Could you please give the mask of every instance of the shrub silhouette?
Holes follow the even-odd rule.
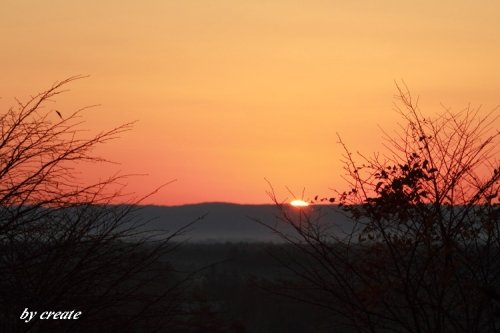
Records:
[[[407,89],[398,87],[399,104],[397,110],[404,121],[396,135],[384,133],[388,154],[384,158],[379,154],[354,156],[339,139],[345,150],[345,168],[349,189],[333,197],[313,200],[317,203],[323,201],[339,203],[334,206],[311,206],[294,213],[277,199],[272,188],[270,194],[279,209],[281,221],[293,227],[294,233],[283,233],[275,225],[260,221],[295,247],[287,256],[278,256],[279,261],[292,272],[293,278],[275,284],[270,291],[307,302],[329,310],[335,322],[343,324],[358,332],[392,331],[397,332],[496,332],[499,328],[500,244],[499,203],[498,199],[500,168],[498,157],[498,110],[483,114],[478,110],[468,108],[460,112],[446,111],[434,117],[423,116]],[[330,208],[338,215],[341,211],[350,221],[350,228],[341,227],[326,216]]]
[[[27,331],[109,331],[114,329],[124,331],[171,329],[175,326],[182,302],[182,283],[185,278],[176,276],[166,259],[176,245],[170,240],[183,230],[172,233],[145,231],[137,206],[143,198],[120,205],[112,204],[118,200],[125,201],[121,184],[127,180],[127,175],[115,175],[93,184],[84,184],[79,180],[78,167],[83,163],[99,163],[107,160],[94,155],[93,149],[131,129],[131,122],[87,138],[83,136],[81,116],[83,109],[71,114],[48,108],[50,101],[63,91],[66,85],[81,77],[72,77],[55,84],[49,89],[10,109],[0,117],[0,274],[0,330],[4,332]],[[31,311],[81,311],[80,320],[39,320],[38,316],[27,324],[18,318],[26,307]]]

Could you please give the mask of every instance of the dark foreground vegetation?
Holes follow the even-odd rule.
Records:
[[[349,332],[369,331],[363,328],[363,308],[359,307],[359,322],[357,326],[347,321],[345,314],[351,311],[349,307],[358,302],[366,302],[375,315],[390,319],[396,310],[402,315],[412,316],[412,309],[404,306],[394,308],[407,302],[403,286],[394,278],[395,270],[385,266],[386,272],[376,272],[376,265],[385,265],[379,261],[381,248],[378,244],[357,243],[350,248],[352,261],[351,267],[367,270],[361,273],[345,271],[345,286],[336,281],[329,267],[311,259],[311,253],[315,253],[314,244],[303,244],[299,247],[289,244],[247,243],[226,243],[222,244],[186,244],[180,248],[174,260],[175,265],[188,271],[209,265],[197,274],[191,285],[190,294],[197,301],[198,313],[191,329],[195,332]],[[500,323],[500,291],[498,286],[474,284],[475,274],[484,274],[484,251],[499,253],[500,247],[493,248],[477,247],[475,252],[468,252],[469,259],[476,264],[473,272],[464,264],[448,278],[449,285],[443,286],[444,294],[467,295],[468,299],[444,299],[442,307],[451,313],[458,313],[465,316],[455,319],[463,324],[468,320],[483,321],[482,317],[466,318],[468,311],[485,311],[492,321],[475,332],[484,331],[496,332]],[[426,284],[415,297],[425,297],[427,301],[415,298],[415,311],[429,311],[428,321],[432,322],[433,301],[432,296],[435,286]],[[399,332],[407,330],[409,324],[392,321],[385,329],[373,330]],[[346,250],[343,244],[329,243],[329,253]],[[423,249],[415,254],[415,262],[427,260],[428,253]],[[467,290],[456,290],[459,281],[470,281]],[[369,277],[374,281],[380,281],[381,285],[367,285],[364,276]],[[336,299],[340,295],[353,298],[359,295],[362,299]],[[429,323],[424,321],[420,324],[422,332]],[[469,309],[449,308],[462,304]],[[497,258],[488,258],[495,261],[495,267],[500,264]],[[397,281],[390,285],[384,282],[390,279]],[[346,268],[339,260],[339,269]],[[434,268],[436,275],[441,273],[438,268]],[[482,303],[480,310],[477,305],[481,299]],[[408,289],[407,293],[416,292]],[[352,290],[344,289],[351,286]]]
[[[184,244],[175,255],[174,266],[190,271],[202,267],[206,267],[198,273],[192,282],[190,292],[192,297],[198,300],[202,316],[197,316],[195,332],[331,332],[334,326],[336,331],[342,332],[322,309],[290,298],[282,298],[274,288],[281,282],[293,278],[288,271],[278,264],[274,257],[290,250],[290,245],[262,243],[221,243],[217,244]]]
[[[358,290],[344,290],[342,286],[316,284],[311,279],[309,284],[304,283],[306,268],[312,268],[327,281],[329,272],[327,267],[312,263],[309,253],[315,251],[312,245],[304,245],[298,248],[290,244],[251,243],[186,243],[172,245],[176,250],[156,258],[154,263],[148,263],[148,268],[135,276],[112,288],[113,292],[106,294],[89,288],[103,287],[112,281],[116,282],[114,265],[102,266],[98,275],[94,272],[88,281],[82,282],[81,277],[87,271],[76,271],[65,284],[61,282],[62,269],[69,264],[59,262],[48,253],[39,256],[51,261],[41,261],[39,266],[32,267],[30,281],[37,281],[44,284],[45,289],[34,293],[34,285],[23,280],[21,285],[2,290],[16,295],[11,302],[9,312],[16,316],[2,322],[3,332],[20,332],[29,331],[40,332],[105,332],[118,329],[122,332],[178,332],[182,333],[215,332],[225,333],[296,332],[358,332],[337,311],[354,300],[332,300],[333,295],[346,295],[353,294],[366,295],[366,300],[390,299],[393,305],[398,303],[399,285],[380,285],[374,291],[368,290],[359,277],[345,275]],[[78,321],[39,321],[31,325],[24,324],[18,319],[24,307],[35,309],[79,309],[84,314]],[[485,299],[496,315],[500,314],[500,300],[498,287],[470,285],[469,290],[479,298]],[[351,247],[352,258],[357,258],[359,264],[376,263],[380,247],[374,244],[358,244]],[[155,246],[122,243],[112,245],[118,253],[132,247],[139,253],[149,253]],[[468,253],[477,263],[477,270],[481,271],[482,252],[479,248],[477,253]],[[128,255],[123,259],[123,266],[131,268],[126,263],[139,265],[135,258]],[[373,275],[373,279],[383,281],[394,273],[388,270],[386,277]],[[329,244],[331,249],[343,250],[342,244]],[[461,274],[465,277],[471,274],[464,266]],[[404,330],[397,324],[393,324],[392,331]],[[416,253],[417,261],[425,258],[425,254]],[[160,297],[166,290],[170,291],[166,298]],[[79,291],[85,285],[90,289]],[[41,244],[28,246],[40,248]],[[51,272],[52,266],[59,268]],[[104,259],[89,258],[96,261]]]

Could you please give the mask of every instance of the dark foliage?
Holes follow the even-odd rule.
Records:
[[[496,110],[483,114],[478,110],[466,109],[458,113],[447,110],[436,117],[424,117],[408,92],[398,88],[401,108],[397,109],[405,122],[394,136],[386,135],[386,157],[376,154],[371,157],[359,156],[363,161],[359,164],[344,144],[346,178],[350,189],[329,200],[338,203],[334,210],[341,208],[352,221],[352,228],[340,231],[334,221],[328,220],[326,207],[312,206],[293,212],[271,194],[279,209],[282,221],[294,227],[294,232],[289,234],[280,233],[273,225],[265,224],[294,247],[294,254],[277,258],[295,277],[274,287],[275,292],[328,309],[339,320],[359,332],[496,332],[499,328],[500,245],[499,192],[500,168],[498,157],[498,114]]]
[[[31,331],[57,332],[122,331],[155,331],[175,328],[182,309],[182,283],[187,277],[176,274],[167,261],[169,255],[175,248],[171,241],[179,232],[152,231],[146,232],[137,210],[142,197],[120,206],[112,205],[115,200],[127,201],[121,191],[127,176],[115,175],[92,184],[85,184],[79,177],[79,167],[85,163],[102,163],[107,161],[93,154],[95,148],[130,129],[131,123],[85,138],[80,119],[83,109],[71,114],[47,109],[52,99],[62,92],[65,85],[79,77],[74,77],[56,84],[48,90],[31,98],[27,103],[20,102],[0,117],[0,274],[0,332]],[[39,316],[27,323],[19,319],[25,307],[32,311],[82,311],[79,320],[39,320]]]

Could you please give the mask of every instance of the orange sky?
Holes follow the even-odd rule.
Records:
[[[288,196],[285,185],[299,193],[306,187],[306,197],[331,194],[330,188],[341,188],[340,150],[335,133],[339,132],[352,149],[368,152],[377,150],[381,142],[378,125],[391,130],[398,120],[392,108],[395,80],[404,79],[414,93],[420,96],[422,109],[430,113],[439,112],[442,104],[459,110],[469,103],[487,112],[500,103],[500,3],[496,1],[473,2],[469,1],[304,1],[282,0],[251,1],[237,0],[193,1],[188,0],[152,1],[110,0],[90,1],[23,1],[5,0],[0,3],[1,69],[0,86],[1,106],[13,105],[13,97],[24,98],[48,87],[55,81],[77,74],[91,75],[71,85],[71,91],[58,100],[60,110],[68,113],[83,105],[102,104],[89,112],[86,127],[93,130],[103,129],[129,121],[139,120],[133,131],[98,151],[121,165],[95,168],[92,177],[119,170],[125,173],[145,173],[149,175],[130,179],[129,190],[140,194],[174,178],[179,180],[152,197],[147,202],[168,205],[209,201],[225,201],[243,203],[268,203],[266,178],[272,182],[281,198]]]

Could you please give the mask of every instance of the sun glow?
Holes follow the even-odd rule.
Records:
[[[309,203],[305,201],[297,199],[292,201],[291,200],[290,205],[291,205],[295,207],[305,207],[309,206]]]

